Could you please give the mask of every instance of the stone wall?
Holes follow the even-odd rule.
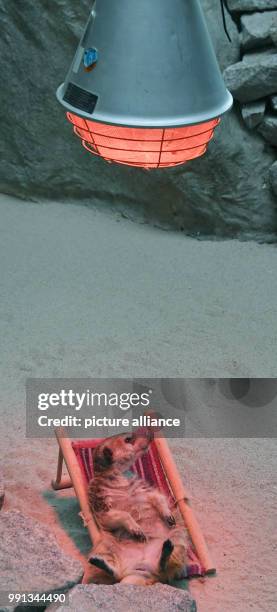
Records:
[[[26,0],[22,1],[0,0],[0,14],[2,33],[0,41],[2,125],[0,147],[1,162],[0,175],[0,191],[24,198],[57,198],[65,202],[73,200],[91,206],[112,209],[136,221],[149,223],[167,229],[177,229],[189,235],[204,237],[237,237],[266,241],[274,241],[277,222],[276,204],[271,186],[274,182],[274,173],[268,174],[276,155],[272,144],[261,135],[261,130],[268,133],[273,109],[263,124],[250,131],[237,108],[224,117],[205,156],[176,169],[149,172],[117,165],[110,165],[84,151],[65,120],[63,110],[55,99],[55,89],[63,81],[88,15],[93,0],[78,2],[74,0]],[[231,45],[224,34],[219,0],[202,0],[208,25],[222,70],[240,61],[240,35],[233,19],[227,15],[227,23],[232,39]],[[244,0],[243,4],[250,10],[254,2],[264,9],[267,0]],[[267,72],[271,70],[271,56],[264,58]],[[231,0],[235,11],[239,0]],[[272,91],[264,95],[272,96]]]
[[[229,8],[237,19],[240,32],[241,57],[239,62],[231,65],[224,72],[226,84],[239,104],[242,119],[249,130],[255,130],[268,143],[273,147],[277,148],[277,0],[229,0]],[[269,167],[269,173],[272,190],[277,196],[277,163],[276,161]]]

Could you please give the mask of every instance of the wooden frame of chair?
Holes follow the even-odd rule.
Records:
[[[212,574],[216,571],[203,534],[197,519],[191,506],[188,493],[181,479],[166,439],[160,433],[154,437],[153,442],[156,446],[160,460],[185,526],[188,531],[197,554],[203,568],[206,574]],[[89,505],[87,492],[82,473],[70,439],[63,428],[58,428],[55,431],[59,447],[58,461],[56,479],[52,481],[52,486],[54,490],[59,490],[67,488],[74,487],[75,493],[79,501],[82,517],[87,528],[93,545],[101,538],[101,534]],[[64,460],[70,477],[68,478],[62,476],[63,464]]]

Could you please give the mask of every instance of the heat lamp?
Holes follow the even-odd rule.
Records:
[[[222,115],[232,106],[232,97],[226,88],[221,74],[207,28],[199,0],[95,0],[86,26],[65,82],[57,89],[57,98],[66,110],[67,117],[86,150],[111,162],[150,169],[171,167],[182,164],[204,154]]]

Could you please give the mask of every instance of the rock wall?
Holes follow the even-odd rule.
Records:
[[[37,594],[41,597],[59,593],[66,593],[81,581],[83,574],[83,569],[81,563],[67,555],[58,545],[50,529],[18,511],[1,511],[0,567],[0,585],[1,593],[8,595],[8,593],[30,593]],[[15,601],[8,605],[1,607],[1,612],[19,612],[23,610],[27,612],[45,609],[43,599],[40,603],[43,607],[19,603]]]
[[[95,612],[100,609],[103,612],[127,612],[133,609],[137,612],[145,612],[146,609],[150,612],[169,612],[197,612],[196,602],[191,597],[188,592],[182,589],[160,584],[149,587],[137,586],[129,584],[107,586],[91,584],[89,585],[79,585],[70,591],[67,603],[61,605],[57,604],[53,604],[46,610],[50,612],[75,612],[79,610],[83,612]]]
[[[235,13],[236,12],[240,13],[245,12],[250,12],[258,10],[271,10],[277,8],[277,0],[228,0],[228,6],[230,10]]]
[[[240,31],[241,55],[240,61],[228,67],[224,73],[226,83],[235,98],[240,104],[240,111],[245,124],[249,130],[256,130],[272,147],[277,148],[277,4],[277,0],[230,0],[228,7],[237,15]],[[269,168],[269,175],[273,193],[277,195],[276,161]]]
[[[24,198],[58,198],[65,202],[74,200],[87,205],[113,209],[137,221],[150,223],[168,229],[178,229],[190,235],[217,237],[238,236],[244,239],[274,240],[277,221],[276,206],[272,187],[276,173],[268,171],[275,159],[272,144],[265,134],[272,130],[267,121],[262,128],[259,119],[262,108],[257,109],[254,121],[259,121],[259,129],[250,130],[237,108],[225,116],[207,153],[204,157],[175,169],[149,172],[117,165],[110,165],[84,151],[65,120],[63,110],[55,100],[55,90],[64,78],[88,15],[93,0],[43,0],[18,2],[14,0],[0,0],[0,15],[2,26],[2,36],[0,42],[2,81],[1,91],[2,133],[0,148],[2,162],[0,170],[0,191]],[[229,43],[223,30],[220,3],[213,0],[202,0],[208,25],[222,70],[231,65],[236,65],[240,59],[240,35],[234,21],[227,14],[227,23],[233,44]],[[245,10],[251,10],[254,2],[262,8],[266,8],[267,0],[244,0]],[[269,74],[271,63],[270,57],[264,60]],[[231,0],[237,12],[239,0]]]

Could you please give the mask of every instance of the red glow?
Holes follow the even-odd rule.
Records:
[[[82,144],[89,152],[102,157],[107,161],[150,169],[179,165],[205,154],[209,142],[213,136],[215,128],[221,120],[217,119],[196,125],[176,128],[154,128],[148,129],[123,127],[104,124],[84,119],[71,113],[67,113],[67,118],[74,126],[74,132],[82,140]]]

